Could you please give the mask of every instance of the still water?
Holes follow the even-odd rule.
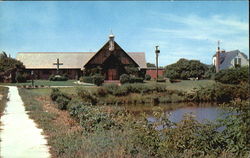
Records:
[[[223,110],[220,108],[215,104],[207,103],[197,104],[191,103],[193,104],[183,103],[176,103],[174,104],[170,104],[162,105],[157,107],[153,106],[147,106],[141,107],[144,105],[137,107],[139,106],[130,106],[126,108],[128,110],[137,115],[143,112],[147,113],[149,122],[154,121],[155,121],[155,118],[153,116],[153,111],[156,111],[160,109],[164,111],[166,114],[166,115],[170,114],[169,119],[170,121],[174,122],[178,122],[182,120],[185,115],[186,114],[190,114],[194,115],[196,120],[200,122],[206,121],[206,120],[210,121],[214,121],[222,115]]]
[[[201,122],[205,120],[214,121],[220,116],[221,116],[222,110],[222,109],[212,106],[214,107],[187,107],[178,109],[171,111],[170,112],[171,116],[170,114],[169,120],[173,121],[174,122],[178,122],[182,120],[184,115],[188,113],[194,115],[197,121]]]

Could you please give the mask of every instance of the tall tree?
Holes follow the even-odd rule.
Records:
[[[152,63],[147,63],[147,67],[156,67],[156,65]]]
[[[165,76],[171,79],[183,79],[185,80],[189,78],[197,78],[195,77],[201,78],[203,77],[208,68],[207,65],[204,64],[197,60],[189,60],[181,58],[178,62],[170,65],[169,65],[165,67]]]

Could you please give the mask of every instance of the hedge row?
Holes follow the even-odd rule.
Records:
[[[120,82],[121,84],[130,83],[143,83],[143,78],[138,77],[130,76],[127,74],[122,74],[120,77]]]
[[[63,76],[59,75],[51,75],[49,78],[50,81],[67,81],[68,79],[68,77],[64,75]]]
[[[82,82],[95,84],[95,85],[99,86],[103,84],[104,82],[104,76],[99,75],[96,75],[92,76],[84,76],[80,77],[80,81]]]
[[[119,86],[115,84],[110,84],[104,85],[104,86],[97,89],[97,94],[100,96],[104,96],[108,94],[110,94],[116,96],[123,96],[127,95],[131,93],[143,93],[143,94],[147,93],[158,92],[162,92],[166,91],[166,86],[157,84],[153,85],[148,85],[140,83],[136,83],[132,84],[126,84]]]

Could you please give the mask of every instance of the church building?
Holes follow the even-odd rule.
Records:
[[[119,80],[120,75],[127,73],[128,68],[138,69],[141,74],[145,74],[147,68],[146,65],[145,52],[125,52],[114,40],[114,35],[110,35],[109,39],[99,51],[95,52],[19,52],[16,58],[22,62],[25,65],[26,69],[30,74],[32,71],[36,79],[48,79],[50,75],[59,73],[67,75],[71,79],[77,79],[83,75],[90,75],[94,72],[98,72],[102,74],[105,78],[105,80]]]

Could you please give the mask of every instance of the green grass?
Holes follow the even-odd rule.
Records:
[[[76,80],[61,81],[57,81],[41,80],[34,80],[34,85],[41,86],[41,85],[48,86],[93,86],[93,84],[87,84],[89,83],[83,84],[75,84],[74,82],[78,81]],[[0,83],[2,85],[20,86],[27,85],[32,85],[32,81],[30,80],[29,80],[25,83]]]
[[[45,110],[44,105],[52,107],[48,109],[53,109],[53,104],[50,104],[50,100],[48,95],[51,89],[47,88],[43,89],[27,89],[19,88],[19,94],[20,94],[25,106],[25,108],[28,112],[29,116],[37,123],[39,128],[42,128],[46,136],[47,136],[48,144],[50,147],[50,152],[52,155],[52,157],[68,158],[69,157],[78,157],[77,153],[81,148],[83,138],[81,129],[75,129],[76,127],[75,123],[71,124],[68,122],[60,122],[60,119],[66,118],[65,114],[61,114],[53,110]],[[43,101],[38,101],[37,98],[42,96]],[[84,156],[79,156],[82,157]]]
[[[52,88],[36,88],[34,89],[27,89],[27,91],[29,91],[33,94],[37,96],[49,96],[51,94]],[[71,95],[76,94],[76,91],[77,87],[57,87],[58,89],[64,93]],[[92,87],[81,87],[87,89],[91,91],[95,89],[96,87],[94,86],[90,86]]]
[[[0,119],[2,115],[6,105],[6,103],[8,99],[7,100],[8,88],[6,87],[0,87]]]
[[[213,80],[199,80],[195,81],[187,80],[181,80],[181,82],[173,83],[169,83],[171,82],[167,81],[164,83],[157,83],[159,84],[163,84],[167,86],[167,89],[173,90],[190,91],[194,88],[202,87],[204,86],[208,86],[213,84],[216,82]],[[146,83],[153,84],[157,82],[154,81],[146,81]]]

